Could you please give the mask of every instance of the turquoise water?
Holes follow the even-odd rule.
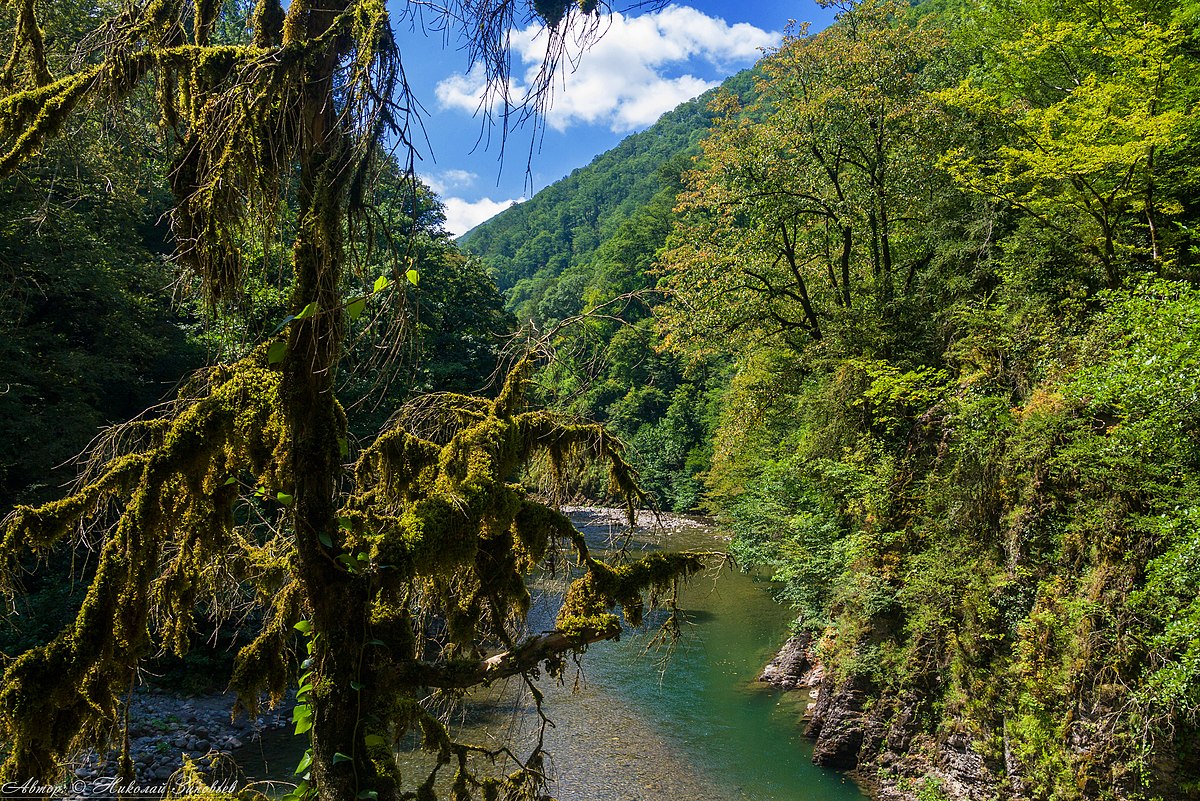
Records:
[[[790,613],[773,601],[768,582],[728,569],[696,578],[685,590],[680,601],[691,622],[671,653],[646,648],[662,615],[652,618],[646,631],[628,633],[618,642],[592,645],[579,668],[569,668],[562,686],[543,680],[538,687],[546,694],[545,711],[555,725],[544,733],[554,796],[562,801],[861,801],[866,797],[846,776],[811,765],[811,745],[802,736],[801,716],[808,699],[805,693],[782,694],[754,684],[754,677],[785,638]],[[516,680],[473,696],[453,717],[460,739],[486,744],[513,743],[518,754],[528,752],[536,738],[537,719],[527,692]],[[641,528],[629,544],[632,549],[717,550],[724,546],[711,527],[672,517],[665,526]],[[283,779],[297,760],[298,738],[284,734],[263,744],[268,765],[242,763],[249,774]],[[548,629],[561,596],[562,582],[545,581],[534,586],[538,600],[529,620],[532,630]],[[582,510],[572,515],[595,549],[603,547],[613,532],[602,512]],[[419,754],[400,754],[402,771],[422,776],[427,758]]]
[[[679,602],[692,621],[671,654],[646,649],[655,627],[623,637],[620,642],[594,645],[584,660],[584,690],[547,696],[562,717],[558,727],[571,752],[593,747],[612,756],[626,770],[627,780],[596,788],[594,759],[585,759],[582,769],[562,768],[556,793],[563,801],[655,799],[686,801],[702,798],[735,801],[851,801],[866,797],[846,776],[811,765],[811,745],[802,735],[801,715],[808,700],[807,693],[779,693],[754,684],[754,678],[782,642],[792,615],[773,600],[769,583],[727,567],[719,573],[699,576],[684,589]],[[711,550],[724,548],[712,528],[673,517],[665,526],[640,530],[631,544],[634,549]],[[574,519],[595,546],[601,544],[610,531],[597,514],[578,513]],[[618,709],[629,729],[606,722],[606,715]],[[670,776],[654,767],[660,757],[682,775]]]

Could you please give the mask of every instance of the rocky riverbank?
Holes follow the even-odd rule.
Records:
[[[290,702],[252,718],[242,715],[231,719],[234,698],[231,693],[184,697],[153,689],[136,691],[129,708],[129,750],[135,773],[132,786],[144,790],[165,786],[183,766],[185,757],[192,762],[201,776],[220,789],[232,789],[240,779],[233,757],[234,752],[257,740],[266,732],[290,725]],[[120,773],[120,751],[115,749],[106,753],[86,752],[73,770],[67,796],[74,798],[112,796],[112,782]]]
[[[758,677],[758,681],[788,692],[807,692],[809,697],[804,717],[805,735],[814,740],[813,762],[819,766],[846,771],[878,801],[916,801],[932,792],[949,801],[982,801],[995,798],[1003,780],[990,770],[967,736],[959,734],[935,739],[917,727],[919,699],[886,697],[868,705],[874,689],[861,679],[838,680],[827,674],[818,661],[811,635],[804,633],[790,637]]]

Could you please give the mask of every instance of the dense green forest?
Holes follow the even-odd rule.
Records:
[[[698,475],[708,469],[721,389],[729,379],[728,365],[720,360],[685,360],[662,349],[663,335],[652,319],[664,296],[654,290],[654,259],[667,240],[681,181],[718,113],[711,107],[715,90],[679,106],[652,125],[531,198],[473,229],[457,241],[463,250],[479,258],[494,277],[519,325],[550,333],[556,357],[542,382],[548,399],[567,414],[602,422],[630,445],[630,456],[656,506],[685,512],[699,507],[703,490]],[[751,71],[728,78],[721,89],[747,99],[755,92]],[[585,481],[581,489],[594,495],[603,485]]]
[[[316,674],[302,712],[314,718],[314,782],[326,798],[402,798],[402,783],[380,757],[383,741],[417,729],[442,764],[466,764],[466,750],[417,700],[429,686],[449,695],[488,678],[479,641],[506,645],[505,675],[562,669],[561,653],[606,637],[641,615],[641,595],[700,568],[691,556],[606,565],[529,493],[541,479],[562,483],[573,456],[591,457],[578,490],[715,516],[731,529],[738,562],[770,570],[824,674],[810,726],[819,763],[856,770],[887,796],[920,799],[1185,799],[1200,796],[1200,130],[1200,5],[1185,1],[843,3],[835,25],[815,34],[798,25],[760,63],[452,244],[436,197],[376,148],[384,125],[376,101],[395,87],[379,4],[342,2],[334,19],[294,2],[286,17],[278,2],[196,4],[183,24],[150,14],[115,29],[154,52],[154,70],[110,70],[130,55],[110,42],[79,61],[92,21],[85,3],[37,4],[0,6],[17,33],[0,82],[0,209],[0,502],[5,573],[43,556],[64,572],[86,507],[109,541],[70,604],[53,578],[31,580],[21,628],[6,632],[0,734],[7,775],[60,756],[110,718],[154,627],[179,655],[213,626],[190,611],[203,596],[214,618],[231,603],[204,560],[228,566],[259,633],[237,656],[233,684],[249,699],[282,692],[292,666],[280,661],[300,632]],[[509,624],[530,602],[521,579],[561,539],[585,566],[552,635],[514,642]],[[503,784],[462,770],[453,798],[541,792],[541,754],[535,751]],[[83,449],[98,431],[168,397],[174,400],[100,444],[69,500],[43,506],[76,471],[52,468]],[[259,59],[272,48],[382,66],[336,96],[357,112],[329,118],[334,81],[321,59]],[[521,326],[552,359],[532,380],[524,360],[506,382],[493,379],[506,336]],[[250,145],[245,160],[188,160],[232,124]],[[270,97],[248,111],[205,66],[212,57]],[[37,694],[59,698],[54,726],[31,724]],[[115,608],[133,610],[120,632],[100,635],[96,621]],[[96,100],[48,123],[39,112],[77,103],[82,85]],[[144,536],[163,556],[124,559]],[[183,624],[150,616],[151,603],[177,611]],[[345,715],[368,695],[379,713]],[[219,252],[184,247],[187,230]],[[336,636],[350,608],[359,626]],[[365,665],[349,659],[387,642]],[[177,443],[200,443],[185,464]]]
[[[837,25],[816,35],[799,26],[755,69],[709,103],[709,120],[690,105],[662,121],[662,142],[678,142],[657,172],[661,192],[623,216],[594,249],[588,224],[580,246],[564,238],[576,196],[604,196],[597,208],[621,207],[615,168],[603,159],[463,239],[496,272],[518,316],[549,326],[640,288],[622,323],[586,320],[561,332],[564,351],[580,358],[556,379],[566,409],[607,420],[633,442],[633,455],[663,505],[711,511],[732,526],[739,559],[772,568],[827,674],[813,725],[819,759],[921,798],[1188,798],[1200,792],[1197,470],[1200,294],[1197,290],[1197,7],[1188,3],[1047,4],[1021,1],[979,8],[953,3],[843,5]],[[533,233],[562,241],[535,273],[511,243],[533,243]],[[673,132],[681,121],[710,130],[689,162],[691,137]],[[634,136],[622,147],[632,165],[656,140]]]
[[[500,347],[512,324],[488,275],[447,240],[441,206],[391,149],[412,141],[417,122],[387,8],[379,1],[151,0],[145,4],[19,1],[0,5],[8,58],[0,71],[0,201],[9,211],[2,234],[5,424],[0,590],[8,601],[0,685],[0,783],[37,796],[54,792],[84,748],[117,747],[113,777],[134,781],[129,714],[138,681],[156,660],[186,657],[226,624],[238,633],[223,664],[237,715],[280,704],[292,689],[294,731],[308,743],[288,801],[396,801],[407,798],[541,798],[548,780],[541,743],[520,754],[461,742],[440,704],[509,677],[562,676],[568,657],[641,621],[646,596],[665,600],[710,558],[699,554],[594,554],[568,518],[517,481],[530,463],[559,485],[575,465],[598,465],[630,512],[642,497],[620,443],[597,424],[573,422],[540,407],[530,397],[537,350],[517,351],[498,369]],[[542,85],[523,97],[508,94],[510,33],[519,25],[578,26],[584,44],[602,31],[601,8],[571,3],[523,5],[518,16],[509,0],[471,1],[438,9],[444,29],[473,48],[470,61],[489,72],[503,113],[538,112],[566,43],[551,33]],[[552,632],[529,632],[527,574],[570,553],[575,566]],[[411,735],[432,757],[424,773],[402,772],[393,749]],[[53,464],[87,444],[63,490]]]

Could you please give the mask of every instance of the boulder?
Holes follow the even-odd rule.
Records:
[[[811,635],[805,632],[790,637],[775,656],[765,667],[757,680],[784,690],[792,690],[808,686],[808,676],[813,669],[809,654]]]

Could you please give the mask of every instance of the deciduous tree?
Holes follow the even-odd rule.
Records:
[[[731,96],[721,100],[724,118],[705,142],[700,168],[690,174],[678,208],[682,214],[663,261],[679,312],[679,331],[710,324],[729,330],[746,327],[781,333],[795,341],[824,338],[829,320],[866,303],[885,315],[897,293],[907,291],[927,254],[914,244],[923,202],[933,190],[936,150],[928,142],[934,110],[920,73],[945,42],[937,28],[905,18],[906,5],[874,1],[847,5],[834,26],[812,37],[803,28],[761,63],[757,99],[743,109]]]
[[[1016,2],[980,16],[982,69],[958,86],[941,94],[942,100],[968,117],[982,117],[1005,128],[1004,143],[996,147],[952,149],[943,163],[960,185],[1011,204],[1057,236],[1081,249],[1109,287],[1119,287],[1137,263],[1159,271],[1180,257],[1178,234],[1169,222],[1183,210],[1178,194],[1163,180],[1172,170],[1173,153],[1184,140],[1194,66],[1183,45],[1191,28],[1174,4],[1123,0],[1104,4]]]

